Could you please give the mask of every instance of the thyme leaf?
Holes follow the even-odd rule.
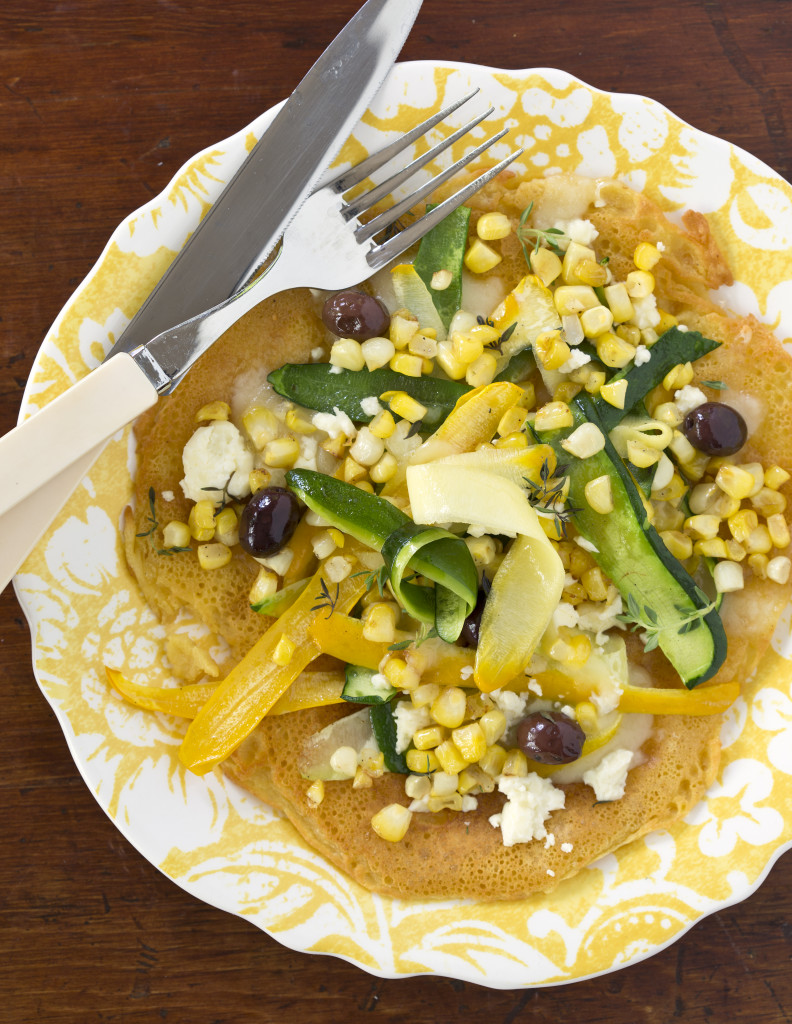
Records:
[[[567,535],[567,528],[571,521],[573,515],[581,511],[579,507],[569,504],[559,508],[566,482],[566,465],[561,465],[552,470],[549,461],[545,457],[540,468],[540,483],[536,484],[530,478],[522,477],[528,489],[527,497],[529,502],[540,515],[552,515],[556,523],[556,527],[565,538]]]
[[[328,613],[326,617],[329,619],[334,612],[340,595],[340,584],[336,584],[334,596],[331,594],[323,577],[320,581],[321,586],[320,593],[315,599],[318,602],[309,610],[316,611],[327,609]]]
[[[565,237],[563,231],[557,228],[541,229],[529,227],[526,222],[533,208],[533,201],[531,201],[521,215],[517,231],[517,236],[522,247],[526,262],[530,263],[530,255],[539,251],[543,244],[557,255],[563,257],[564,251],[558,243],[559,238]],[[532,246],[530,253],[528,246]]]
[[[150,487],[148,493],[150,513],[147,518],[151,525],[148,531],[137,533],[135,537],[142,538],[152,535],[159,526],[159,523],[156,517],[155,504],[155,491],[153,487]]]
[[[658,646],[663,635],[674,632],[678,635],[684,635],[700,627],[704,619],[716,606],[716,602],[706,603],[705,607],[696,609],[693,613],[689,613],[689,608],[682,604],[675,605],[674,609],[681,618],[663,625],[660,624],[657,612],[648,605],[640,605],[632,593],[627,596],[627,612],[616,617],[621,621],[631,625],[631,631],[644,630],[644,651],[651,651]],[[697,596],[706,602],[706,596],[696,587]]]
[[[717,390],[727,390],[729,386],[720,380],[700,380],[699,382],[702,386]]]

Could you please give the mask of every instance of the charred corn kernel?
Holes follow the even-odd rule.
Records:
[[[474,791],[488,793],[494,790],[495,784],[493,779],[477,765],[471,765],[460,772],[457,789],[460,795],[464,795]]]
[[[485,739],[487,749],[480,754],[476,760],[480,761],[497,742],[502,737],[506,730],[507,722],[504,713],[497,708],[490,708],[479,718],[478,723],[481,729]]]
[[[700,514],[689,517],[685,520],[684,527],[685,531],[688,535],[701,540],[708,539],[718,535],[721,520],[717,516],[706,514]]]
[[[610,382],[606,384],[602,384],[599,391],[600,396],[607,402],[616,408],[623,409],[625,401],[628,384],[626,378],[621,380]]]
[[[639,468],[647,468],[657,463],[661,453],[656,449],[636,440],[628,440],[627,445],[627,459],[634,465]]]
[[[263,450],[263,459],[266,465],[271,468],[280,468],[287,469],[293,466],[300,454],[300,444],[292,437],[283,437],[267,442]]]
[[[607,514],[613,511],[614,507],[611,480],[606,473],[587,482],[584,489],[585,498],[591,508],[601,514]]]
[[[325,788],[323,780],[319,779],[314,781],[308,788],[306,794],[307,799],[313,806],[317,806],[321,804],[325,795]]]
[[[780,584],[785,584],[789,579],[792,563],[788,557],[784,556],[777,556],[769,561],[766,572],[768,578]]]
[[[506,760],[507,752],[502,746],[496,743],[490,746],[486,752],[479,760],[479,767],[489,775],[494,778],[500,775]]]
[[[232,547],[239,542],[239,526],[237,516],[233,508],[227,507],[219,512],[215,519],[215,539],[229,547]]]
[[[495,356],[489,352],[485,352],[468,366],[465,376],[466,381],[472,388],[481,387],[492,383],[497,372],[497,361]]]
[[[609,308],[605,306],[600,305],[583,311],[580,315],[580,322],[584,332],[585,337],[592,339],[596,338],[610,331],[613,324],[613,315]]]
[[[462,753],[453,741],[448,738],[435,748],[434,752],[442,770],[449,774],[456,774],[466,767],[470,762]]]
[[[768,517],[784,512],[787,506],[787,498],[780,492],[764,486],[760,491],[750,498],[752,507],[761,515]]]
[[[408,767],[411,772],[421,773],[434,772],[440,769],[440,764],[433,750],[420,751],[415,749],[409,749],[405,755],[405,760]]]
[[[484,731],[477,720],[459,727],[452,731],[451,738],[456,748],[464,759],[470,764],[478,761],[486,752],[488,744]],[[438,758],[443,761],[438,753]]]
[[[473,335],[469,332],[455,332],[451,337],[452,349],[454,356],[463,364],[468,365],[476,360],[483,353],[484,345],[481,339]]]
[[[670,483],[653,493],[653,497],[660,501],[665,501],[673,504],[678,503],[687,491],[686,485],[678,473],[675,470]]]
[[[562,272],[562,262],[558,255],[549,249],[541,247],[530,254],[529,261],[532,271],[547,288]]]
[[[660,315],[660,319],[655,328],[658,334],[661,335],[674,326],[678,325],[678,319],[665,310],[658,308],[657,311]]]
[[[354,483],[364,478],[367,473],[366,468],[362,466],[354,459],[348,455],[344,460],[341,469],[341,478],[348,483]]]
[[[579,459],[586,459],[603,450],[605,446],[605,436],[597,425],[592,422],[586,422],[577,427],[568,437],[561,441],[561,447],[575,457]]]
[[[209,541],[214,537],[215,531],[214,503],[207,498],[196,503],[190,511],[188,521],[189,530],[193,538],[197,541]]]
[[[392,412],[411,424],[423,419],[427,412],[427,408],[403,391],[390,391],[382,394],[380,398],[388,403]]]
[[[553,393],[553,401],[561,401],[569,404],[572,400],[582,389],[582,385],[571,381],[562,381],[556,388]]]
[[[435,683],[422,683],[413,690],[411,694],[411,701],[414,707],[422,707],[430,705],[439,695],[440,691],[440,686]],[[432,728],[441,728],[439,727],[429,727]]]
[[[393,314],[391,318],[389,333],[389,339],[396,350],[401,350],[407,347],[411,339],[418,330],[419,326],[418,320],[407,310],[400,310]]]
[[[340,583],[350,575],[351,569],[351,565],[348,559],[341,555],[337,555],[328,559],[324,564],[324,573],[330,583]]]
[[[163,530],[163,547],[167,549],[173,548],[190,547],[191,535],[190,527],[186,523],[174,520],[168,523]]]
[[[633,257],[633,261],[638,269],[644,271],[650,271],[657,263],[661,257],[661,253],[656,246],[648,242],[640,242],[636,248]]]
[[[628,323],[618,324],[615,332],[621,339],[636,347],[641,343],[641,332],[639,328],[634,325]]]
[[[641,270],[636,270],[627,274],[625,281],[626,290],[630,298],[642,298],[647,296],[653,292],[655,287],[655,280],[653,275],[649,271]]]
[[[224,544],[217,542],[198,545],[197,552],[198,560],[202,569],[209,571],[220,568],[228,564],[232,558],[232,554],[229,548]]]
[[[437,291],[444,291],[451,285],[453,278],[452,272],[444,268],[433,273],[430,284],[431,289]]]
[[[569,358],[571,354],[571,350],[561,337],[558,331],[541,332],[534,341],[534,353],[546,370],[558,370]]]
[[[526,756],[521,750],[516,749],[512,749],[508,751],[503,767],[502,774],[504,775],[525,777],[528,773],[528,762]]]
[[[744,544],[753,530],[758,526],[758,515],[754,510],[743,509],[728,518],[727,523],[733,538],[740,543]]]
[[[511,232],[512,228],[510,220],[505,214],[493,211],[485,213],[479,218],[476,224],[476,233],[479,238],[485,241],[497,240],[507,237]]]
[[[407,376],[418,378],[422,376],[423,360],[421,356],[413,355],[408,352],[398,352],[390,359],[389,364],[390,368],[396,372],[401,373]]]
[[[373,786],[373,781],[371,775],[360,765],[356,770],[352,783],[352,788],[356,790],[370,788]]]
[[[466,708],[466,699],[464,690],[452,686],[444,688],[431,706],[431,715],[437,723],[450,729],[454,729],[461,725],[464,720]]]
[[[504,436],[513,432],[521,430],[524,425],[527,418],[527,410],[518,406],[510,409],[504,414],[498,424],[497,432],[500,436]]]
[[[429,796],[432,788],[432,784],[430,778],[424,775],[408,775],[404,783],[405,795],[412,799],[421,799]]]
[[[708,513],[713,513],[716,499],[721,492],[713,480],[708,482],[697,484],[691,490],[688,496],[688,503],[693,514]]]
[[[596,395],[601,393],[601,388],[605,385],[607,374],[602,370],[593,369],[589,371],[584,383],[584,389],[590,394]]]
[[[400,658],[392,658],[384,664],[383,673],[391,684],[398,689],[409,691],[415,690],[420,685],[420,677],[417,671],[405,661]]]
[[[408,350],[410,354],[419,356],[423,359],[431,359],[435,357],[437,353],[437,341],[422,331],[418,331],[409,342]]]
[[[767,518],[767,528],[774,547],[781,548],[785,548],[790,542],[790,533],[788,525],[783,515],[779,513],[775,513]]]
[[[544,405],[537,410],[534,422],[534,429],[539,432],[573,426],[573,418],[569,406],[562,402],[551,402]]]
[[[473,721],[481,718],[487,711],[493,707],[493,703],[489,696],[478,691],[466,695],[466,704],[465,719]]]
[[[660,536],[668,551],[676,558],[682,562],[691,556],[693,551],[693,541],[691,537],[677,530],[666,530],[660,532]]]
[[[720,559],[727,559],[728,555],[726,543],[723,539],[719,537],[698,541],[694,545],[694,554],[705,557],[710,557]]]
[[[655,512],[655,516],[653,521],[656,529],[660,532],[664,530],[673,530],[681,528],[683,525],[685,517],[684,513],[666,501],[657,501],[653,499],[652,504]]]
[[[418,750],[422,751],[436,748],[447,739],[447,734],[445,729],[439,725],[435,725],[422,728],[416,731],[412,738],[412,744]]]
[[[471,273],[482,274],[492,269],[500,263],[502,259],[501,255],[479,238],[476,238],[467,250],[464,256],[464,264]]]
[[[773,544],[768,529],[764,524],[760,524],[750,532],[744,543],[747,551],[751,554],[766,554],[771,551]]]
[[[700,452],[694,452],[692,458],[685,460],[680,460],[681,464],[681,468],[686,478],[692,482],[699,480],[703,477],[706,471],[708,459],[706,453]]]
[[[271,478],[271,474],[268,470],[260,469],[254,469],[249,473],[248,483],[251,493],[254,494],[269,485]]]
[[[362,632],[364,639],[371,641],[392,644],[395,638],[395,628],[398,615],[398,607],[390,603],[383,602],[371,605],[367,608]]]
[[[493,537],[485,535],[480,537],[465,537],[464,541],[477,568],[485,568],[493,562],[498,552],[496,543]]]
[[[298,434],[307,435],[314,433],[317,429],[312,422],[293,409],[287,411],[285,418],[285,423],[288,429]]]
[[[395,421],[391,412],[386,409],[376,414],[369,425],[369,430],[377,437],[385,439],[391,436],[395,428]]]
[[[556,310],[561,317],[565,316],[580,313],[588,309],[600,305],[599,300],[593,288],[587,285],[561,285],[553,292],[553,299]]]
[[[783,468],[777,465],[774,465],[765,471],[765,486],[773,490],[777,490],[779,488],[790,479],[790,474],[786,472]]]
[[[467,364],[463,362],[454,355],[452,342],[448,338],[438,344],[438,350],[436,358],[436,363],[451,380],[461,380],[465,375]]]
[[[412,817],[412,813],[408,808],[396,803],[392,803],[378,811],[371,819],[371,825],[376,834],[381,838],[389,842],[398,842],[402,840],[408,831]]]
[[[230,406],[225,401],[213,401],[201,407],[195,415],[195,422],[216,421],[225,421],[229,419],[230,415]]]
[[[713,573],[713,577],[716,589],[718,593],[725,593],[737,591],[743,589],[744,585],[744,578],[742,566],[737,563],[726,560],[717,563],[714,568]]]
[[[358,755],[356,749],[351,746],[341,746],[334,751],[330,757],[330,766],[334,772],[343,775],[347,778],[353,778],[357,772],[358,766]]]
[[[590,600],[595,601],[605,601],[608,595],[608,583],[602,571],[598,566],[594,566],[583,573],[580,578],[583,585]]]
[[[726,551],[726,556],[730,561],[740,562],[745,558],[747,553],[744,546],[731,538],[725,539]]]
[[[370,475],[372,480],[376,483],[385,483],[395,475],[398,464],[394,456],[390,453],[386,452],[370,469]]]
[[[365,362],[360,343],[353,339],[338,339],[331,347],[329,362],[333,365],[349,370],[358,371],[364,368]]]
[[[576,241],[570,241],[565,252],[562,265],[562,276],[565,284],[570,285],[586,284],[591,285],[591,281],[586,282],[582,281],[577,272],[578,266],[584,261],[596,264],[596,255],[593,249]]]
[[[274,572],[264,567],[259,570],[258,575],[249,593],[249,603],[254,606],[276,593],[278,585],[278,575]]]
[[[595,339],[598,359],[606,366],[620,369],[628,365],[635,357],[635,348],[612,332],[607,331]]]
[[[604,286],[604,293],[606,301],[613,314],[615,322],[621,322],[629,320],[634,316],[634,310],[626,285],[620,282]]]
[[[577,263],[574,269],[578,280],[582,283],[594,287],[604,286],[608,280],[608,271],[606,267],[593,259],[586,258]]]
[[[383,337],[373,337],[361,343],[361,353],[367,369],[372,371],[386,366],[395,355],[396,347],[391,340]]]
[[[747,559],[748,564],[756,577],[760,579],[767,579],[767,569],[769,564],[769,560],[766,554],[751,554]]]
[[[536,399],[535,394],[535,389],[533,383],[529,381],[521,384],[521,394],[517,403],[517,407],[525,409],[527,411],[532,409],[535,404]]]
[[[345,450],[348,445],[348,439],[345,434],[341,433],[334,438],[329,438],[325,441],[321,443],[321,448],[329,454],[338,459],[342,458]]]
[[[242,418],[243,426],[254,446],[259,451],[263,449],[267,443],[277,437],[280,427],[276,415],[270,410],[261,406],[254,406],[245,413]]]
[[[692,364],[689,362],[684,364],[678,364],[671,368],[662,381],[663,388],[670,392],[678,390],[684,387],[692,382],[694,375]]]
[[[754,486],[754,478],[751,473],[736,465],[725,465],[719,469],[715,481],[718,487],[726,494],[736,499],[741,500],[748,497]]]

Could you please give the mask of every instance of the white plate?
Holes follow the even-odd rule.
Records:
[[[138,681],[158,684],[168,678],[161,646],[162,632],[147,610],[124,563],[117,532],[118,517],[129,498],[133,455],[128,431],[111,444],[16,579],[16,589],[34,636],[34,667],[39,684],[58,717],[78,768],[102,807],[140,853],[185,889],[210,904],[245,917],[291,948],[340,956],[381,977],[430,972],[498,988],[560,984],[602,973],[642,959],[675,940],[704,915],[747,897],[792,839],[792,717],[789,609],[782,618],[761,683],[751,683],[724,720],[722,770],[706,801],[668,832],[654,833],[599,861],[550,895],[504,904],[402,902],[369,894],[309,849],[282,818],[220,777],[197,778],[179,768],[176,753],[183,727],[178,721],[132,710],[108,691],[102,664],[114,665]],[[516,144],[526,147],[521,166],[537,175],[565,170],[593,176],[617,175],[658,202],[673,218],[689,207],[707,214],[716,239],[727,255],[737,282],[720,296],[736,310],[775,324],[782,339],[792,332],[792,188],[751,155],[690,127],[649,98],[602,93],[557,70],[507,72],[467,65],[422,62],[398,65],[355,136],[369,150],[476,84],[496,112],[487,130],[506,125],[514,130],[492,153],[498,158]],[[38,353],[25,396],[25,409],[35,410],[100,361],[272,116],[272,110],[249,127],[190,161],[162,194],[121,223],[95,267],[63,310]]]

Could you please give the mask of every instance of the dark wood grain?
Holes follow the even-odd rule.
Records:
[[[0,598],[0,671],[4,712],[0,751],[0,1022],[264,1022],[406,1021],[417,1024],[466,1020],[631,1024],[663,1022],[773,1024],[792,1020],[792,892],[786,856],[751,899],[703,920],[686,937],[641,965],[572,986],[526,992],[498,992],[436,978],[382,982],[341,961],[292,953],[245,922],[203,905],[182,892],[135,852],[100,810],[73,765],[61,732],[31,673],[28,630],[10,588]],[[188,156],[239,129],[288,92],[358,6],[358,0],[223,0],[5,0],[0,15],[0,431],[12,427],[29,367],[43,335],[122,217],[160,191]],[[698,127],[746,148],[789,179],[792,175],[788,124],[792,107],[792,6],[785,0],[659,0],[653,4],[614,0],[565,5],[531,0],[427,0],[404,53],[404,58],[449,58],[507,67],[556,66],[602,89],[649,94]]]

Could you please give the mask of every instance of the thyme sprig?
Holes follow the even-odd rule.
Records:
[[[318,602],[309,610],[316,611],[327,609],[328,613],[326,618],[330,618],[334,612],[340,595],[340,584],[336,584],[334,595],[330,592],[324,579],[320,579],[320,594],[316,595],[315,600]]]
[[[502,355],[502,347],[511,337],[517,325],[517,320],[505,329],[501,335],[495,340],[486,345],[487,350],[494,350]],[[477,323],[482,326],[496,327],[491,318],[479,315],[477,318]]]
[[[147,518],[151,525],[148,531],[137,533],[136,537],[143,538],[151,536],[153,541],[153,535],[160,525],[156,515],[155,504],[155,489],[150,486],[148,494],[150,514]],[[192,550],[190,546],[173,546],[168,548],[155,548],[156,553],[162,555],[171,555]]]
[[[378,569],[367,572],[366,570],[353,574],[352,578],[360,576],[365,576],[366,592],[369,592],[375,584],[378,589],[380,596],[384,596],[384,591],[389,578],[389,574],[387,566],[383,564]]]
[[[553,515],[556,525],[562,536],[567,537],[567,529],[573,515],[582,510],[571,504],[567,504],[562,507],[557,507],[561,501],[566,481],[566,465],[561,465],[552,470],[548,459],[544,458],[540,470],[540,480],[538,484],[526,477],[523,478],[529,492],[527,496],[529,502],[540,515]]]
[[[422,623],[418,635],[413,639],[404,640],[393,644],[388,647],[388,651],[399,651],[404,650],[412,645],[418,648],[427,640],[438,636],[439,634],[434,626],[429,627],[427,623]]]
[[[543,244],[557,255],[563,257],[564,251],[558,243],[559,238],[565,237],[563,231],[558,228],[540,229],[527,226],[526,222],[533,208],[532,200],[521,214],[517,231],[517,236],[523,250],[526,262],[530,262],[531,251],[536,254]],[[529,253],[529,245],[533,247]]]
[[[228,489],[234,474],[232,472],[223,486],[208,486],[201,488],[202,491],[209,492],[220,491],[222,496],[220,505],[215,510],[212,517],[215,518],[231,503],[231,496]]]
[[[632,593],[627,595],[627,613],[617,616],[618,620],[628,624],[632,624],[631,631],[643,629],[645,633],[644,650],[648,652],[657,647],[663,634],[674,632],[678,635],[684,635],[700,627],[704,618],[716,607],[716,602],[712,602],[690,614],[688,607],[682,604],[675,605],[674,609],[682,618],[665,625],[660,625],[657,612],[649,606],[640,604]],[[699,598],[706,601],[706,596],[697,587],[696,592]]]

